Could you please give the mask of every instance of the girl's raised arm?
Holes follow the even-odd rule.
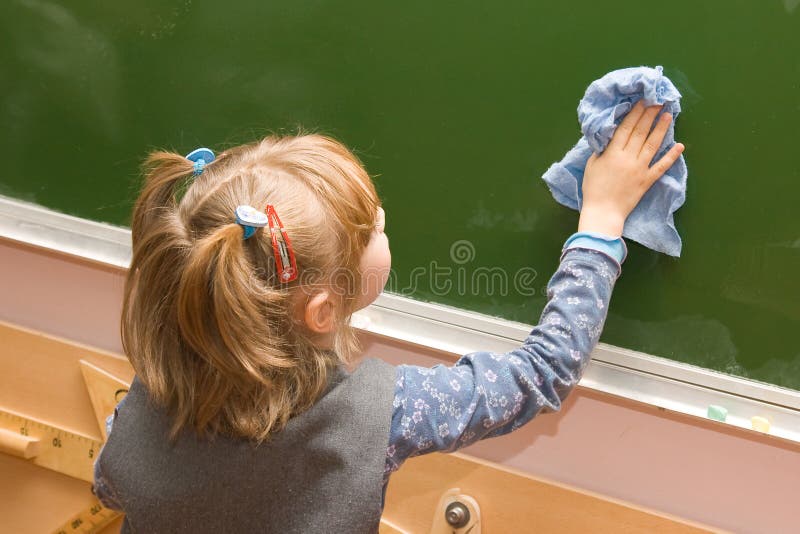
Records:
[[[640,100],[631,110],[618,127],[603,154],[594,154],[587,163],[582,187],[583,199],[578,232],[567,241],[558,269],[548,283],[547,302],[538,324],[519,348],[506,354],[477,352],[462,356],[454,366],[437,365],[432,368],[403,365],[398,367],[394,407],[386,464],[386,477],[408,457],[434,451],[453,451],[481,439],[501,435],[515,430],[542,412],[559,410],[564,398],[578,382],[602,331],[613,287],[620,274],[626,251],[621,236],[626,218],[652,184],[666,172],[683,152],[683,145],[678,143],[658,161],[650,165],[666,134],[671,116],[665,113],[653,124],[661,106],[644,107]]]
[[[559,410],[562,401],[578,382],[602,331],[614,283],[622,270],[617,260],[600,251],[587,248],[571,248],[564,251],[560,266],[547,285],[548,300],[538,324],[520,347],[508,353],[474,352],[461,357],[454,366],[437,365],[431,368],[403,365],[398,367],[394,409],[387,455],[387,473],[396,470],[406,458],[434,451],[453,451],[481,439],[505,434],[520,427],[542,412]]]

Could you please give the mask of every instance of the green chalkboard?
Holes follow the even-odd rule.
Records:
[[[152,147],[169,147],[185,152],[205,144],[218,149],[274,131],[294,132],[297,127],[329,133],[355,148],[376,180],[386,207],[395,268],[392,291],[530,323],[536,322],[545,299],[541,291],[557,264],[561,243],[577,226],[577,213],[557,205],[539,176],[579,138],[575,108],[588,83],[613,69],[659,63],[685,96],[676,136],[687,145],[688,200],[675,218],[685,246],[679,260],[630,244],[630,255],[614,295],[603,341],[800,390],[800,305],[800,215],[800,169],[797,130],[800,119],[800,0],[682,0],[652,8],[635,0],[567,2],[293,1],[142,0],[49,2],[42,0],[5,0],[0,26],[0,146],[3,151],[0,192],[90,219],[125,224],[138,185],[137,166]],[[495,275],[475,279],[476,269],[501,268],[510,284],[506,292]]]

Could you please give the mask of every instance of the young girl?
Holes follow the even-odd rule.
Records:
[[[542,318],[521,347],[507,354],[480,352],[465,355],[452,367],[393,366],[368,358],[350,374],[343,367],[356,359],[355,336],[348,322],[352,313],[374,301],[386,282],[391,263],[384,214],[370,178],[355,157],[338,142],[319,135],[273,138],[225,151],[216,159],[205,149],[187,157],[158,151],[148,158],[146,182],[134,208],[132,223],[133,255],[125,290],[122,329],[123,346],[137,373],[129,393],[114,413],[113,430],[96,464],[95,490],[104,505],[126,512],[123,531],[164,532],[377,532],[388,478],[409,457],[436,451],[453,451],[479,440],[512,432],[543,411],[556,411],[579,379],[601,332],[613,287],[627,252],[620,235],[626,218],[648,188],[672,165],[684,148],[679,144],[650,168],[671,119],[667,113],[650,132],[658,107],[645,109],[640,102],[625,118],[605,152],[588,160],[578,232],[566,241],[559,268],[549,282]]]

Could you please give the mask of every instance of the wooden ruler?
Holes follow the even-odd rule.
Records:
[[[102,446],[102,442],[81,434],[67,431],[13,412],[2,410],[0,414],[0,451],[29,460],[33,464],[59,472],[91,483],[93,479],[93,463]]]
[[[115,407],[128,391],[129,384],[105,371],[81,359],[81,369],[103,440],[99,441],[90,436],[66,430],[12,411],[0,409],[0,452],[24,459],[36,465],[91,483],[93,482],[93,465],[106,439],[105,418],[113,413]],[[104,507],[97,499],[90,507],[75,514],[54,532],[60,534],[97,532],[119,516],[119,512]]]
[[[74,515],[60,527],[54,531],[54,534],[93,533],[98,532],[105,527],[120,515],[120,512],[103,507],[98,500],[94,505]]]

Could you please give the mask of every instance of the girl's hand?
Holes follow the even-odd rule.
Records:
[[[582,189],[583,193],[583,204],[580,216],[578,231],[591,231],[613,236],[620,236],[626,219],[645,193],[673,164],[684,150],[684,144],[676,143],[668,153],[650,167],[650,163],[662,143],[673,116],[667,112],[663,114],[651,133],[649,129],[662,106],[653,106],[645,109],[641,99],[631,110],[616,130],[607,148],[600,156],[593,154],[587,162]]]

